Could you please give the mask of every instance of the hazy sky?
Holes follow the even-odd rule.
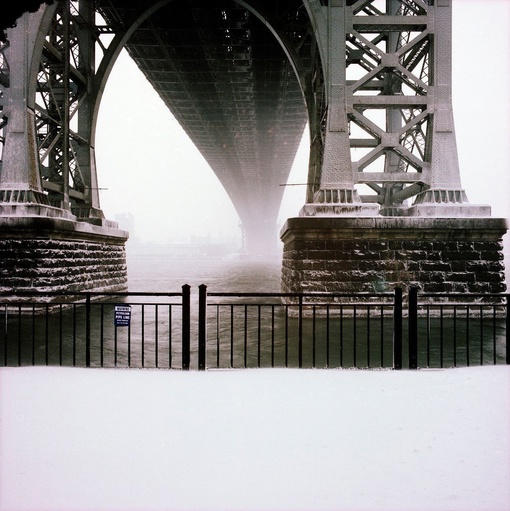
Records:
[[[96,144],[99,186],[106,189],[101,191],[101,205],[108,219],[114,219],[117,214],[131,213],[135,220],[135,236],[144,241],[188,240],[191,236],[240,237],[239,219],[232,204],[217,178],[133,62],[124,52],[116,63],[106,88],[100,112]],[[510,217],[510,99],[510,0],[453,0],[453,103],[462,182],[471,204],[491,204],[494,217]],[[296,216],[304,202],[305,187],[287,187],[279,218],[279,226],[290,216]],[[309,138],[306,131],[288,183],[306,183]]]

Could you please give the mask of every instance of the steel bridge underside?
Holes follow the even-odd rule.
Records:
[[[257,17],[234,1],[181,0],[168,3],[145,21],[128,40],[126,49],[213,170],[230,197],[240,217],[250,252],[267,251],[269,242],[276,246],[276,223],[284,189],[281,185],[286,182],[307,121],[304,99],[293,69],[278,41]],[[110,25],[130,17],[129,4],[120,0],[104,2],[101,12]],[[184,168],[170,168],[176,163],[168,161],[169,171],[186,172]],[[293,2],[283,2],[287,8]]]

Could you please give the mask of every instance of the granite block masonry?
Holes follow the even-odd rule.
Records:
[[[417,286],[424,293],[500,293],[506,291],[502,238],[508,228],[506,219],[490,218],[437,218],[391,217],[354,218],[340,217],[298,217],[288,219],[281,232],[281,238],[284,244],[282,275],[282,292],[388,292],[399,286],[405,290],[410,286]]]
[[[28,217],[0,217],[0,291],[5,292],[27,291],[48,292],[66,292],[83,291],[106,292],[126,291],[127,287],[127,270],[125,249],[124,245],[128,237],[127,233],[114,227],[95,226],[85,222],[78,222],[60,218]]]

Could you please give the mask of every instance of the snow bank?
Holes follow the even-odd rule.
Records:
[[[415,372],[327,370],[254,370],[190,373],[149,370],[112,370],[45,368],[0,369],[1,427],[0,510],[66,510],[347,510],[502,511],[510,508],[510,367],[486,367]]]

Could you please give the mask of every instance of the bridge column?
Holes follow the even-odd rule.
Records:
[[[127,286],[127,271],[124,245],[128,237],[127,233],[119,229],[116,223],[105,220],[99,208],[96,189],[93,193],[97,200],[91,200],[90,189],[94,186],[95,173],[85,169],[87,159],[80,150],[75,151],[71,145],[70,120],[70,95],[80,88],[70,78],[71,73],[83,80],[87,80],[79,70],[71,68],[70,57],[54,46],[46,39],[57,4],[50,7],[43,6],[37,13],[23,15],[18,21],[16,27],[7,31],[8,43],[0,46],[2,69],[0,85],[2,113],[0,140],[0,291],[110,291],[125,290]],[[53,66],[52,80],[60,80],[40,86],[37,82],[44,46],[47,60],[51,54],[62,66],[62,73]],[[55,102],[53,111],[36,104],[36,93]],[[78,162],[70,179],[70,161],[76,153],[80,154],[84,169],[82,174]],[[85,141],[83,129],[72,136],[81,143]],[[59,19],[70,21],[67,3],[58,6],[68,11]],[[86,215],[79,215],[79,204],[87,204]],[[43,153],[52,163],[40,161]],[[82,91],[88,89],[83,82]]]
[[[9,44],[2,48],[3,57],[8,64],[8,75],[6,73],[2,92],[4,128],[4,144],[1,164],[0,183],[0,211],[1,215],[32,214],[44,214],[55,217],[54,208],[50,208],[47,196],[43,191],[39,170],[34,115],[34,110],[27,105],[29,79],[30,73],[29,64],[33,56],[35,43],[33,35],[40,22],[40,13],[31,16],[25,15],[19,20],[17,29],[10,31]],[[59,212],[60,216],[65,216],[65,212]]]
[[[461,183],[461,177],[457,149],[452,102],[452,6],[450,0],[436,1],[436,6],[430,10],[429,17],[433,27],[434,38],[433,51],[434,73],[434,81],[429,91],[431,105],[430,109],[433,113],[431,120],[430,140],[431,152],[428,164],[429,180],[423,190],[416,196],[413,204],[408,211],[409,216],[483,217],[492,215],[490,206],[470,204]]]
[[[349,127],[346,108],[348,97],[346,78],[346,25],[345,8],[341,2],[331,2],[329,7],[315,7],[311,12],[317,32],[317,41],[321,54],[327,104],[326,125],[323,136],[320,188],[312,192],[312,201],[304,205],[300,213],[301,216],[341,215],[346,216],[373,216],[378,214],[380,207],[376,204],[363,204],[354,185],[350,152]]]
[[[506,289],[501,239],[507,230],[507,220],[491,218],[490,206],[470,204],[461,183],[452,109],[451,83],[451,0],[407,3],[391,0],[386,2],[335,0],[324,2],[305,0],[305,5],[311,21],[320,55],[321,68],[325,94],[323,111],[310,118],[313,148],[310,169],[320,168],[319,175],[310,173],[308,199],[298,218],[290,218],[281,230],[281,238],[284,244],[282,286],[283,292],[380,292],[399,287],[416,286],[427,292],[502,292]],[[308,85],[319,96],[321,81]]]

